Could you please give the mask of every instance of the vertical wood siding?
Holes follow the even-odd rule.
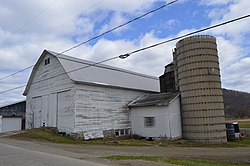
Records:
[[[48,54],[40,64],[35,72],[34,78],[31,85],[27,95],[26,102],[26,128],[41,127],[43,123],[47,126],[52,127],[56,127],[57,123],[57,116],[58,104],[57,93],[61,91],[65,91],[67,89],[71,89],[74,93],[74,86],[73,81],[70,80],[67,74],[57,59],[49,54]],[[44,60],[50,57],[50,64],[44,65]],[[74,98],[70,100],[74,101]],[[71,116],[74,117],[74,115]]]

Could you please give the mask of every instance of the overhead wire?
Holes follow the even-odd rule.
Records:
[[[74,17],[76,16],[72,17],[68,19],[59,25],[56,26],[52,28],[53,29],[45,34],[40,35],[39,37],[29,42],[24,44],[25,45],[26,45],[35,41],[39,39],[43,38],[47,35],[50,34],[59,28],[67,23],[74,18],[76,18]],[[82,14],[95,7],[104,1],[106,0],[101,0],[99,1],[96,3],[95,3],[91,6],[86,9],[79,14]]]
[[[20,70],[16,72],[9,75],[5,76],[1,78],[0,79],[1,80],[11,77],[17,74],[25,71],[35,66],[33,65],[32,65],[28,67]]]
[[[166,43],[180,39],[186,37],[190,36],[194,34],[215,28],[221,26],[234,22],[240,20],[250,17],[250,15],[244,15],[244,16],[233,19],[225,22],[210,26],[206,28],[203,28],[199,30],[188,33],[184,35],[179,36],[168,40],[166,40],[162,42],[157,43],[149,46],[138,49],[124,55],[130,55],[141,51],[155,47]]]
[[[1,77],[0,80],[2,80],[13,76],[17,74],[25,71],[35,66],[36,65],[32,65],[30,66],[25,68],[17,71],[11,74]],[[101,0],[91,6],[85,10],[83,11],[85,12],[101,3],[102,2],[105,0]],[[58,26],[56,27],[58,28],[56,28],[52,31],[48,32],[50,33],[54,31],[56,29],[59,28],[59,26],[63,26],[61,25],[66,24],[64,23]],[[42,36],[36,39],[37,40],[41,38],[41,37],[45,37],[44,36],[43,34]],[[55,1],[53,2],[55,3],[57,1],[59,1],[57,0]],[[51,3],[50,6],[52,5]],[[21,30],[20,28],[19,30]],[[34,39],[33,41],[35,41]],[[40,13],[41,15],[41,12]]]
[[[124,59],[129,56],[133,54],[138,53],[138,52],[153,48],[166,43],[180,39],[184,37],[186,37],[195,34],[212,29],[228,24],[244,19],[250,17],[250,13],[249,15],[245,15],[231,20],[210,26],[206,28],[203,28],[199,30],[194,31],[190,33],[183,35],[161,42],[145,47],[135,50],[125,54],[120,54],[122,55],[112,57],[105,60],[103,60],[99,62],[91,64],[88,65],[68,72],[67,71],[67,75],[68,73],[73,72],[80,70],[85,69],[92,66],[97,66],[95,65],[99,64],[113,60],[119,58]],[[32,84],[47,80],[55,77],[60,76],[66,73],[64,73],[62,74],[57,75],[44,79],[45,80],[41,80],[25,85],[24,85],[14,88],[3,91],[0,92],[0,94],[4,93],[18,89],[29,86]]]
[[[56,75],[40,80],[34,82],[30,84],[29,83],[25,85],[23,85],[13,88],[3,91],[0,92],[0,94],[4,93],[18,89],[26,87],[29,85],[38,83],[44,81],[54,78],[67,74],[80,70],[85,69],[89,67],[98,65],[99,64],[113,60],[119,58],[119,56],[114,57],[110,58],[94,63],[90,64],[86,64],[87,66],[82,67],[75,69],[69,71],[65,73],[63,73]],[[72,60],[67,59],[67,60],[72,61]],[[57,57],[60,58],[62,57]]]
[[[175,0],[168,3],[165,3],[165,4],[161,6],[146,13],[133,19],[126,22],[111,29],[96,36],[87,40],[76,45],[65,50],[60,53],[61,54],[62,54],[69,51],[74,49],[93,40],[98,38],[113,31],[131,23],[146,16],[155,12],[166,7],[167,6],[168,6],[178,1],[179,0]]]
[[[35,15],[32,17],[18,28],[11,34],[6,38],[0,42],[0,44],[3,44],[4,43],[14,35],[21,30],[27,25],[30,23],[43,13],[47,10],[50,8],[48,7],[50,7],[58,1],[59,0],[56,0],[54,1],[41,10]]]
[[[0,42],[0,44],[3,44],[4,43],[11,38],[11,36],[15,35],[15,34],[21,30],[27,25],[30,23],[39,16],[47,10],[50,8],[48,7],[50,7],[58,1],[59,0],[56,0],[54,1],[41,10],[35,15],[32,17],[18,28],[10,35],[6,38]],[[2,80],[13,76],[17,74],[25,71],[33,67],[35,65],[31,65],[31,66],[25,68],[15,72],[15,73],[10,74],[6,76],[0,78],[0,80]]]
[[[101,37],[102,36],[103,36],[116,30],[129,24],[146,16],[153,13],[170,5],[175,3],[180,0],[173,0],[173,1],[166,3],[163,5],[159,7],[149,11],[133,19],[126,22],[111,29],[100,34],[85,41],[78,44],[63,51],[57,54],[59,55],[65,53],[83,45],[91,41]],[[1,78],[0,79],[1,80],[15,75],[23,71],[26,71],[23,69],[20,70],[14,73],[7,76],[5,76]],[[28,67],[30,68],[34,66],[33,64],[32,66]],[[99,1],[97,4],[100,3]]]

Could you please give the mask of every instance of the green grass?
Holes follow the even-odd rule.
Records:
[[[116,160],[136,160],[151,161],[161,163],[173,164],[183,166],[221,166],[249,166],[249,164],[239,163],[234,163],[215,161],[207,160],[193,159],[175,158],[158,157],[154,156],[107,156],[109,157],[104,157],[105,159]]]
[[[250,128],[250,121],[240,121],[239,123],[239,127],[242,128]]]
[[[49,129],[46,129],[40,128],[38,129],[34,129],[26,130],[28,131],[15,135],[9,137],[13,138],[28,139],[32,139],[42,141],[46,141],[56,143],[73,144],[75,144],[80,143],[80,142],[71,138],[67,136],[64,136],[60,135],[53,131]]]
[[[11,136],[9,137],[20,139],[26,139],[24,140],[30,139],[42,141],[46,141],[54,143],[73,144],[79,144],[100,145],[109,145],[130,146],[175,146],[179,147],[188,146],[192,146],[199,145],[190,142],[186,140],[174,140],[176,141],[160,140],[150,141],[144,140],[125,138],[105,139],[98,139],[85,141],[83,140],[77,140],[73,139],[68,136],[60,135],[55,132],[52,130],[44,128],[39,128],[35,129],[25,130],[27,131],[16,135]]]
[[[164,140],[158,141],[151,141],[135,139],[122,138],[110,139],[100,139],[84,141],[85,140],[77,140],[73,139],[68,136],[60,135],[53,131],[53,130],[45,128],[36,128],[38,129],[34,129],[26,130],[25,132],[17,134],[17,135],[10,136],[11,138],[26,139],[32,139],[42,141],[46,141],[55,143],[74,144],[81,144],[102,145],[112,145],[133,146],[156,146],[154,145],[163,146],[178,146],[187,145],[189,142],[185,140],[168,141]]]
[[[229,141],[225,147],[250,147],[250,139],[248,138],[241,140],[237,140]]]
[[[225,144],[217,144],[213,145],[205,144],[193,143],[189,141],[182,139],[173,141],[165,140],[157,140],[151,141],[135,139],[124,138],[108,139],[102,139],[83,141],[85,140],[77,140],[73,139],[68,136],[65,136],[57,134],[57,133],[50,129],[44,128],[40,128],[38,129],[34,129],[28,130],[25,132],[15,135],[14,135],[10,137],[22,139],[28,140],[26,139],[32,139],[42,141],[46,141],[54,143],[73,144],[78,144],[99,145],[107,145],[128,146],[158,146],[165,147],[169,146],[180,147],[212,147],[210,148],[217,147],[230,147],[228,148],[237,147],[250,147],[250,139],[238,140],[231,141]]]

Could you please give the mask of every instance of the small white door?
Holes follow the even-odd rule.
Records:
[[[57,127],[60,133],[61,132],[70,132],[74,131],[74,125],[75,127],[74,120],[74,115],[75,107],[74,94],[73,92],[69,90],[69,91],[60,92],[57,94],[58,98],[57,112]]]
[[[32,116],[32,120],[34,124],[34,128],[40,128],[42,125],[42,97],[36,97],[38,98],[33,98],[32,101],[32,106],[31,110],[32,114],[33,118]]]
[[[46,125],[50,127],[56,127],[56,122],[57,106],[57,95],[56,93],[54,94],[49,95],[48,100],[49,104],[48,105],[47,122],[47,124]]]

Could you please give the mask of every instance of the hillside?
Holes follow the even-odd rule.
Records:
[[[223,89],[223,91],[224,105],[226,118],[237,118],[250,117],[250,93],[236,91],[234,90]]]

